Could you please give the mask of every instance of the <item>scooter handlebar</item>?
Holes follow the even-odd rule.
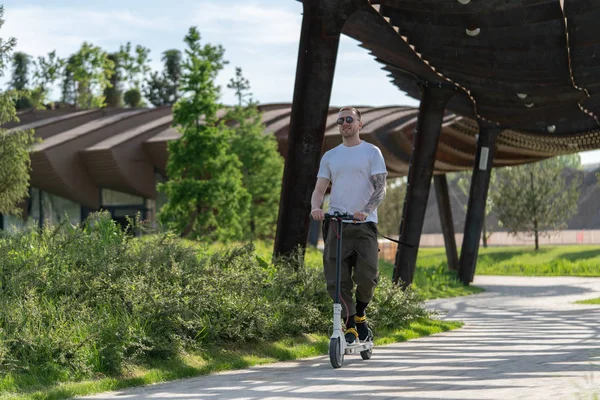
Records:
[[[353,214],[345,213],[334,212],[333,214],[327,213],[323,214],[326,219],[340,220],[346,220],[359,221],[358,219],[354,218]]]

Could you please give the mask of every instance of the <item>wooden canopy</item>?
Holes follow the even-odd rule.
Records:
[[[357,40],[384,66],[394,84],[414,98],[421,98],[417,83],[453,85],[458,92],[448,103],[447,109],[471,120],[481,119],[514,130],[510,140],[527,140],[522,135],[539,136],[545,138],[563,138],[575,135],[577,139],[568,143],[575,149],[600,148],[600,68],[595,52],[600,49],[600,34],[597,21],[600,16],[600,2],[593,0],[564,1],[552,0],[371,0],[371,6],[359,8],[344,25],[342,32]],[[559,139],[545,145],[558,145]]]

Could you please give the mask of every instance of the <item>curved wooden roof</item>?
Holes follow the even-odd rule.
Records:
[[[34,148],[31,156],[32,162],[31,185],[43,190],[77,202],[92,209],[99,208],[99,188],[107,188],[149,198],[155,198],[155,172],[165,173],[167,158],[167,143],[181,136],[172,125],[172,112],[168,106],[154,109],[124,109],[33,111],[20,113],[21,127],[35,128],[36,136],[44,140]],[[407,174],[418,110],[410,107],[361,107],[364,125],[360,137],[381,147],[390,176],[403,176]],[[597,148],[598,133],[594,132],[567,137],[549,134],[532,136],[506,129],[499,137],[497,155],[493,165],[499,167],[525,163],[565,153]],[[448,112],[444,120],[435,166],[435,174],[471,169],[475,161],[477,126],[475,121]],[[281,154],[287,154],[287,140],[292,104],[266,104],[260,106],[266,134],[276,135]],[[342,143],[335,120],[339,109],[331,106],[327,122],[323,152]]]

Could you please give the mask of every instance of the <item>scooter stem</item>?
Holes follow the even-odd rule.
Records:
[[[342,328],[341,315],[342,308],[341,304],[335,303],[333,306],[333,324],[334,336],[337,330],[340,334],[340,338],[342,336],[341,334],[343,330]]]

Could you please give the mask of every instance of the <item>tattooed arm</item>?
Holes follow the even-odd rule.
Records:
[[[382,173],[371,176],[371,182],[374,188],[374,191],[368,203],[363,209],[358,212],[365,214],[365,218],[379,206],[385,197],[386,193],[386,174]]]

